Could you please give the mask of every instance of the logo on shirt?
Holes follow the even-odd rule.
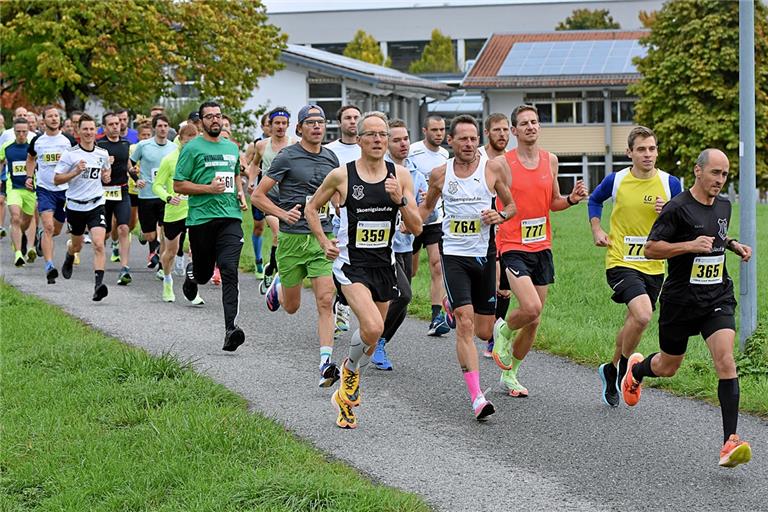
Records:
[[[722,240],[725,240],[726,238],[727,231],[728,227],[728,223],[727,219],[718,219],[719,230],[718,234]]]
[[[458,182],[456,181],[450,181],[448,184],[448,192],[451,194],[455,194],[458,190]]]
[[[364,186],[362,185],[353,185],[353,190],[352,197],[356,200],[361,200],[364,196]]]

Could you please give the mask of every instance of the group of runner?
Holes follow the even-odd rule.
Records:
[[[53,261],[53,239],[67,220],[71,237],[60,274],[69,279],[87,228],[93,240],[95,281],[93,301],[107,296],[104,274],[107,233],[112,233],[121,267],[118,285],[131,283],[128,263],[132,215],[130,181],[135,182],[140,229],[149,245],[148,266],[160,265],[164,301],[174,302],[172,270],[183,267],[183,296],[200,305],[199,286],[220,275],[225,328],[223,351],[235,351],[246,339],[238,323],[239,305],[238,266],[244,241],[241,224],[249,193],[254,226],[252,237],[258,277],[268,310],[294,314],[300,309],[304,279],[310,280],[318,316],[319,386],[336,388],[331,397],[339,428],[355,428],[361,399],[361,374],[369,362],[382,371],[394,368],[386,349],[404,320],[421,247],[427,247],[432,315],[427,335],[443,335],[455,327],[457,356],[475,419],[486,420],[496,409],[482,391],[475,337],[485,342],[485,352],[501,369],[500,381],[510,397],[528,397],[518,373],[536,338],[549,287],[555,280],[550,212],[566,210],[589,197],[589,217],[595,244],[606,248],[606,277],[615,301],[627,305],[627,316],[617,335],[613,360],[598,367],[603,401],[610,406],[638,404],[644,377],[672,377],[682,363],[689,338],[700,333],[711,351],[718,377],[724,439],[719,465],[731,467],[751,460],[751,447],[736,435],[740,386],[733,357],[735,298],[723,255],[727,248],[748,261],[752,249],[727,236],[731,204],[719,195],[729,174],[727,155],[716,149],[704,149],[694,165],[695,184],[684,192],[678,179],[656,168],[657,140],[652,130],[639,126],[629,133],[627,151],[633,166],[607,176],[590,195],[580,179],[567,196],[560,193],[557,156],[539,147],[540,126],[536,107],[521,104],[508,118],[501,113],[488,116],[483,127],[487,144],[480,146],[480,126],[472,116],[458,115],[448,126],[440,116],[428,116],[421,127],[425,140],[411,145],[405,122],[347,104],[337,112],[341,139],[324,146],[327,118],[321,106],[310,104],[298,111],[294,139],[288,135],[292,115],[283,106],[263,116],[264,137],[242,151],[228,138],[228,120],[216,102],[204,102],[179,131],[176,143],[168,140],[170,124],[163,112],[155,112],[148,135],[131,150],[127,127],[115,111],[102,116],[104,138],[97,142],[97,122],[85,113],[76,120],[77,145],[61,133],[59,111],[53,107],[43,110],[45,132],[27,143],[29,127],[22,116],[14,118],[14,140],[0,151],[7,174],[15,264],[34,259],[22,250],[22,233],[33,222],[35,198],[42,227],[41,243],[47,281],[54,284],[59,274]],[[635,351],[659,299],[659,352],[645,357]],[[349,310],[359,320],[342,363],[333,360],[334,336],[349,328]],[[264,221],[273,233],[272,250],[266,266],[261,258]],[[613,199],[608,234],[601,226],[602,204]],[[185,233],[189,235],[191,262],[178,266]],[[511,136],[516,138],[516,148],[506,151]],[[446,138],[454,157],[441,146]],[[664,260],[670,261],[665,281]],[[508,309],[513,294],[517,305]]]

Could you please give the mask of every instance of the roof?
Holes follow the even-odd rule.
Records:
[[[426,79],[383,66],[373,64],[305,46],[288,44],[282,53],[282,60],[288,63],[294,63],[311,69],[360,81],[380,88],[393,90],[415,92],[436,97],[447,97],[454,88],[440,82]]]
[[[633,58],[645,56],[646,50],[638,41],[649,33],[642,31],[603,30],[599,31],[562,31],[534,34],[493,34],[486,43],[472,68],[463,81],[462,87],[488,89],[499,88],[628,85],[641,78],[633,63]]]

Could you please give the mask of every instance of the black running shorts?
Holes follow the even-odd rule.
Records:
[[[698,334],[705,340],[717,331],[723,329],[735,330],[735,319],[734,315],[736,303],[733,297],[729,300],[702,308],[698,308],[664,301],[660,301],[659,330],[659,339],[660,349],[667,354],[679,356],[685,354],[689,338]]]

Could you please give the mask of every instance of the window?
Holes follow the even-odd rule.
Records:
[[[552,103],[534,103],[534,106],[538,109],[539,123],[553,123],[553,118]]]
[[[587,123],[590,124],[604,123],[605,119],[604,104],[605,103],[601,100],[597,101],[587,101]]]
[[[348,43],[331,43],[329,44],[312,44],[312,48],[314,48],[325,51],[335,54],[342,55]]]
[[[632,124],[634,117],[634,100],[621,100],[619,101],[612,101],[611,106],[611,119],[612,123],[623,124]]]
[[[314,73],[310,73],[308,77],[308,84],[309,94],[308,103],[319,105],[324,110],[327,119],[325,143],[338,137],[338,124],[335,117],[337,112],[342,104],[342,87],[341,80],[337,78],[321,75]]]
[[[582,123],[581,101],[569,101],[567,102],[558,102],[555,104],[556,110],[556,114],[555,123],[560,124],[567,124]]]
[[[428,41],[400,41],[396,42],[388,42],[387,49],[388,56],[391,58],[391,67],[397,70],[407,72],[409,65],[414,61],[420,58]]]
[[[309,96],[313,98],[341,98],[341,84],[336,82],[326,83],[314,83],[310,78],[309,83]]]
[[[469,60],[472,59],[476,59],[485,43],[486,39],[466,39],[465,42],[465,59]]]

